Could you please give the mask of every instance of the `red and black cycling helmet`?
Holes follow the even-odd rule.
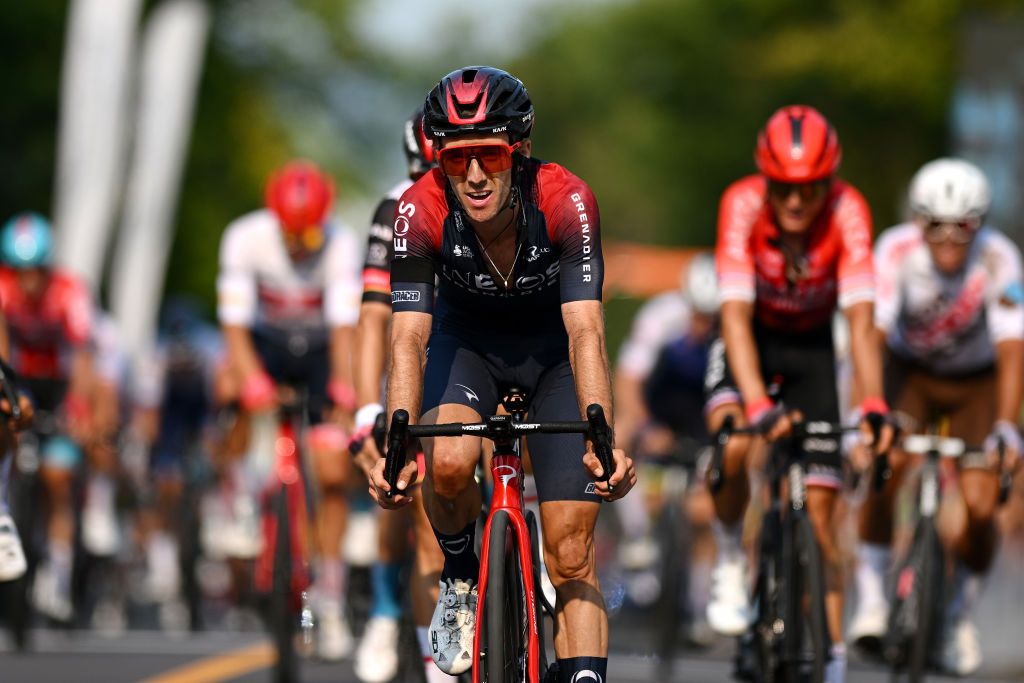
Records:
[[[487,134],[508,133],[510,145],[528,138],[534,122],[534,109],[528,93],[522,82],[504,70],[482,66],[469,66],[455,70],[444,77],[429,93],[424,104],[424,129],[435,139],[466,133],[480,133]]]
[[[437,159],[432,137],[428,136],[424,130],[422,109],[417,109],[404,125],[403,146],[407,159],[409,176],[414,179],[426,173],[437,165]]]
[[[266,205],[276,216],[285,232],[300,235],[311,228],[320,228],[333,204],[334,196],[334,184],[330,177],[321,171],[314,163],[304,160],[294,160],[275,171],[271,176],[267,184],[265,194]]]
[[[835,174],[841,162],[842,152],[836,132],[828,121],[814,108],[803,105],[792,105],[781,108],[773,114],[759,135],[755,152],[755,158],[759,171],[771,180],[787,183],[805,183],[825,179]]]

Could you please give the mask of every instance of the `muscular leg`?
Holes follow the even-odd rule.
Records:
[[[474,437],[453,437],[449,438],[424,439],[423,444],[427,467],[427,474],[422,487],[424,509],[433,528],[443,534],[457,534],[476,518],[479,513],[481,504],[481,492],[473,476],[480,453],[481,439]],[[481,415],[470,408],[457,404],[444,404],[428,412],[421,420],[422,425],[452,422],[480,422]]]
[[[544,551],[549,574],[557,594],[554,641],[556,654],[559,659],[578,657],[607,657],[608,629],[606,612],[596,572],[593,535],[600,504],[580,501],[549,501],[541,504],[541,515],[544,532]]]
[[[741,522],[750,496],[750,485],[747,470],[747,456],[752,444],[751,437],[744,435],[737,435],[730,438],[724,450],[723,465],[724,482],[721,488],[713,497],[714,508],[717,519],[726,526],[732,526]],[[737,427],[746,426],[746,421],[740,406],[734,402],[717,406],[709,413],[707,421],[709,432],[713,434],[720,430],[727,416],[732,416]]]
[[[812,486],[807,489],[807,512],[815,533],[821,552],[825,577],[826,593],[825,598],[827,621],[830,634],[834,643],[842,643],[843,586],[841,562],[838,547],[835,539],[833,519],[836,506],[839,500],[838,491],[828,487]]]

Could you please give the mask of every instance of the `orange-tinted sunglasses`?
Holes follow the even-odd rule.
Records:
[[[477,160],[483,172],[490,175],[496,174],[508,170],[512,165],[512,155],[520,146],[520,142],[513,145],[498,143],[445,147],[440,150],[438,154],[439,165],[446,176],[463,177],[467,175],[470,164],[473,159]]]

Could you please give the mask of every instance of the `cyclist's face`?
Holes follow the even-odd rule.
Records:
[[[510,168],[493,173],[486,172],[478,158],[470,158],[464,176],[448,175],[449,181],[468,217],[474,222],[483,223],[493,220],[508,203],[511,187],[512,169]],[[483,145],[508,145],[508,135],[485,135],[473,134],[455,138],[444,142],[443,149]]]
[[[39,267],[23,269],[17,271],[17,280],[19,289],[28,299],[33,300],[41,298],[46,289],[48,278],[46,269]]]
[[[828,194],[828,181],[817,181],[812,183],[796,184],[778,183],[770,182],[768,194],[769,202],[779,225],[783,232],[793,234],[801,234],[807,231],[818,216],[825,204]]]
[[[973,230],[965,229],[955,223],[942,223],[919,217],[916,221],[923,231],[933,263],[937,270],[945,274],[953,274],[961,271],[967,260],[973,238]]]

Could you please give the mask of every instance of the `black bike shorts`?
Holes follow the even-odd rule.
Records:
[[[787,408],[801,411],[805,419],[835,422],[840,420],[834,349],[830,324],[819,329],[797,334],[755,326],[754,333],[763,378],[767,387],[775,383],[779,388],[778,398]],[[839,438],[817,438],[805,440],[804,448],[807,458],[807,485],[841,489],[844,481],[842,456]],[[726,404],[743,403],[727,363],[724,340],[719,338],[710,346],[705,384],[706,399],[705,412]]]
[[[327,385],[330,374],[329,347],[325,344],[288,343],[254,329],[252,334],[253,344],[266,372],[277,383],[307,392],[307,411],[310,424],[318,424],[323,421],[324,413],[328,406]]]
[[[428,344],[422,407],[422,414],[442,404],[458,404],[471,408],[483,417],[494,414],[506,390],[514,385],[527,393],[529,421],[577,421],[581,419],[567,347],[556,348],[546,339],[474,336],[473,342],[460,335],[434,330]],[[585,449],[583,437],[577,434],[537,434],[526,438],[540,502],[567,500],[597,502],[601,500],[594,492],[595,482],[583,465],[582,458]]]

